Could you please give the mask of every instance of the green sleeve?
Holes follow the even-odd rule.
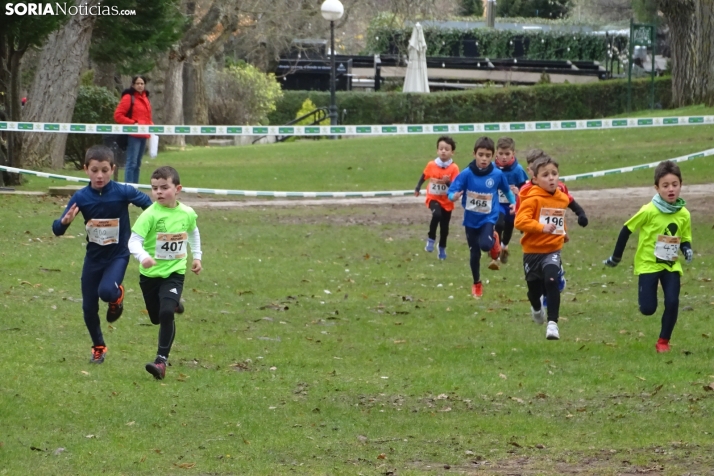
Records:
[[[692,241],[691,222],[691,218],[688,213],[687,218],[682,229],[681,242],[687,242],[691,243]]]
[[[648,205],[644,205],[637,213],[626,222],[624,226],[625,226],[632,232],[639,230],[648,220]]]
[[[197,214],[192,208],[191,210],[188,231],[193,231],[197,226]]]
[[[132,228],[132,232],[137,234],[144,238],[146,238],[152,226],[151,212],[147,211],[143,212],[137,219]]]

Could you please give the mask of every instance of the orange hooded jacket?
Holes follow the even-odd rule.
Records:
[[[520,193],[521,204],[515,219],[515,228],[524,232],[521,242],[524,253],[534,253],[543,254],[555,252],[562,248],[565,237],[564,213],[569,203],[569,199],[567,195],[558,189],[552,194],[538,186],[534,186]],[[555,209],[562,210],[563,222],[563,231],[559,233],[543,233],[544,223],[549,215],[548,211],[541,212],[545,209]]]

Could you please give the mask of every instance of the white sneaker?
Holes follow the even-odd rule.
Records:
[[[535,311],[531,306],[531,314],[532,318],[535,323],[540,325],[544,324],[545,320],[545,311],[543,306],[542,305],[540,311]]]
[[[546,339],[551,340],[559,340],[559,331],[557,323],[553,321],[548,321],[546,332]]]

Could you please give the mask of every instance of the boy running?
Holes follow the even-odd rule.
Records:
[[[523,249],[523,261],[532,318],[538,324],[543,324],[545,319],[544,307],[541,302],[541,296],[545,294],[548,300],[547,314],[548,322],[545,336],[549,340],[559,340],[558,324],[560,301],[560,293],[558,279],[561,266],[561,251],[566,234],[565,217],[565,210],[570,199],[558,187],[559,168],[556,161],[547,156],[539,159],[531,165],[533,173],[532,186],[521,194],[521,206],[516,216],[515,227],[524,232],[521,242]]]
[[[509,137],[501,137],[497,143],[495,164],[504,174],[512,192],[516,195],[519,193],[519,189],[527,182],[529,178],[525,171],[518,162],[515,156],[515,141]],[[499,258],[501,263],[505,264],[508,262],[509,254],[508,246],[513,233],[515,215],[510,213],[510,204],[503,194],[499,191],[500,214],[495,227],[501,241],[501,252]],[[497,270],[501,268],[498,260],[493,259],[489,265],[490,269]]]
[[[146,364],[145,369],[158,380],[165,378],[166,366],[175,335],[174,312],[183,312],[180,303],[187,263],[187,245],[190,246],[193,260],[191,271],[198,275],[202,271],[200,235],[196,222],[197,216],[193,209],[180,203],[176,199],[181,190],[179,174],[173,167],[165,166],[155,170],[151,177],[152,193],[156,202],[141,214],[133,226],[129,246],[130,253],[141,263],[140,274],[140,284],[149,316],[153,325],[159,325],[158,351],[154,362]]]
[[[115,167],[113,151],[104,145],[95,145],[88,149],[85,156],[84,171],[89,176],[90,184],[73,195],[61,217],[53,222],[52,229],[56,236],[63,235],[78,214],[82,214],[85,226],[87,244],[81,279],[82,306],[85,323],[93,343],[90,363],[103,364],[107,352],[107,348],[101,329],[99,314],[99,299],[109,304],[106,315],[107,322],[114,323],[123,313],[124,288],[122,284],[129,259],[128,244],[130,233],[129,203],[145,209],[151,206],[151,199],[145,194],[128,185],[120,184],[111,180]]]
[[[480,299],[483,295],[483,288],[480,276],[480,261],[481,251],[489,252],[492,259],[498,258],[500,251],[499,237],[493,229],[498,217],[500,209],[497,192],[501,191],[507,198],[511,206],[511,211],[515,206],[515,197],[511,191],[504,175],[491,161],[494,153],[494,145],[493,140],[487,137],[481,137],[476,142],[474,148],[474,160],[454,180],[448,190],[448,197],[452,202],[460,199],[465,210],[463,223],[470,252],[470,265],[473,277],[472,296]]]
[[[677,164],[671,161],[663,161],[656,167],[654,177],[654,187],[657,192],[650,203],[646,204],[631,218],[625,224],[620,233],[612,256],[603,262],[606,266],[615,267],[620,262],[628,240],[633,232],[639,230],[639,236],[634,265],[634,274],[638,276],[638,299],[640,312],[645,315],[653,315],[656,311],[658,303],[657,294],[658,282],[662,286],[664,297],[664,311],[662,316],[660,336],[655,346],[658,353],[671,351],[669,342],[678,317],[680,286],[680,279],[683,272],[677,252],[682,251],[687,263],[691,263],[693,257],[690,213],[685,207],[686,203],[680,196],[682,181],[681,171]]]
[[[558,181],[558,189],[565,193],[569,201],[568,208],[575,213],[578,218],[578,224],[582,227],[588,226],[588,219],[583,208],[578,204],[569,192],[567,187],[562,181]],[[549,157],[542,149],[532,149],[526,156],[526,160],[528,165],[526,170],[529,176],[533,178],[533,173],[530,166],[536,161],[543,158]],[[521,188],[516,200],[516,215],[520,206],[520,198],[522,194],[528,191],[533,185],[529,179]],[[562,268],[559,274],[559,288],[561,293],[564,290],[567,282],[564,276],[565,272]],[[543,304],[547,308],[547,299],[544,295]],[[566,232],[565,241],[568,242],[568,236]]]
[[[448,136],[442,136],[437,139],[437,148],[438,158],[428,163],[415,189],[415,196],[419,196],[422,184],[427,180],[429,181],[426,197],[426,206],[430,209],[432,214],[425,251],[433,253],[436,237],[436,229],[440,226],[439,252],[437,257],[441,260],[446,260],[446,246],[449,229],[450,220],[454,206],[447,196],[448,188],[459,173],[459,169],[452,159],[456,146],[455,140]]]

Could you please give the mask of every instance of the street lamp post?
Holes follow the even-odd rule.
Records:
[[[336,85],[335,45],[334,36],[334,22],[338,20],[343,16],[344,10],[342,3],[338,0],[325,0],[321,6],[321,14],[326,20],[330,21],[331,39],[330,47],[331,65],[330,88],[330,104],[329,109],[330,123],[332,126],[337,125],[337,110],[335,93]]]

